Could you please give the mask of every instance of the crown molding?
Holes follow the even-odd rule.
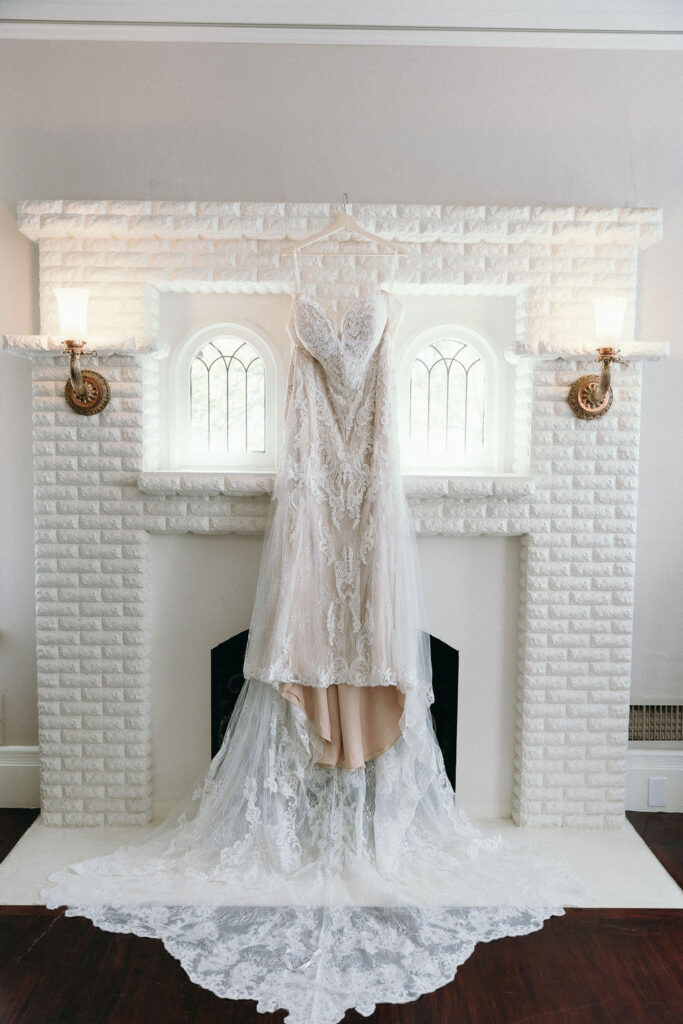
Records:
[[[0,38],[59,40],[239,42],[301,44],[524,47],[599,49],[680,49],[683,45],[683,10],[678,0],[653,0],[644,6],[639,0],[604,0],[568,5],[562,0],[539,0],[521,5],[517,0],[454,0],[445,7],[442,0],[423,0],[416,18],[415,5],[407,0],[395,0],[391,3],[328,0],[313,7],[307,0],[290,0],[286,3],[263,0],[256,6],[249,0],[186,2],[82,0],[25,2],[21,0],[0,0]]]

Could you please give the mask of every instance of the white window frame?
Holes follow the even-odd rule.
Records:
[[[460,324],[441,323],[415,335],[406,344],[399,362],[398,387],[399,393],[398,404],[402,470],[408,474],[429,473],[449,475],[470,471],[495,472],[500,471],[503,457],[503,444],[500,436],[502,375],[500,369],[500,360],[494,341],[482,332]],[[415,463],[416,456],[410,451],[410,384],[414,361],[419,352],[428,345],[445,339],[465,343],[478,353],[485,366],[486,374],[484,448],[480,455],[460,458],[456,464],[443,461],[443,457],[430,457],[428,452]]]
[[[171,354],[170,368],[170,402],[169,435],[171,464],[176,468],[225,470],[226,471],[252,469],[273,471],[276,467],[280,424],[278,420],[279,411],[277,369],[273,348],[265,337],[246,324],[238,321],[211,324],[193,333]],[[252,346],[263,360],[265,375],[265,452],[199,453],[191,451],[189,443],[191,422],[190,411],[190,371],[192,362],[198,351],[212,341],[226,336],[242,340]]]

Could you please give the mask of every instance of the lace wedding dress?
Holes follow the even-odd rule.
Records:
[[[292,341],[282,459],[274,487],[244,668],[245,683],[219,752],[184,803],[147,837],[52,874],[41,896],[48,906],[88,918],[103,929],[159,938],[194,981],[223,997],[255,999],[261,1012],[286,1007],[288,1024],[336,1024],[350,1007],[367,1016],[378,1002],[407,1002],[450,981],[478,942],[531,932],[585,894],[581,881],[563,864],[476,826],[459,805],[447,778],[431,720],[431,671],[414,533],[402,487],[393,396],[391,344],[400,313],[400,301],[383,290],[352,302],[338,325],[315,300],[299,293],[293,301],[289,327]]]

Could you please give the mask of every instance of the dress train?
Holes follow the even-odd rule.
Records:
[[[563,864],[532,849],[506,843],[499,833],[478,828],[459,805],[448,781],[427,708],[417,729],[359,771],[315,765],[316,738],[307,715],[267,684],[250,680],[243,689],[219,752],[189,798],[154,831],[108,855],[92,858],[52,874],[42,896],[48,907],[67,906],[66,916],[85,916],[105,930],[159,938],[193,981],[224,998],[256,1000],[261,1013],[288,1008],[287,1024],[337,1024],[350,1006],[368,1016],[377,1002],[404,1003],[449,982],[479,941],[529,933],[584,895],[580,881]]]
[[[161,825],[143,838],[52,874],[41,896],[48,907],[65,907],[68,916],[86,916],[102,929],[159,938],[195,982],[223,997],[255,999],[261,1012],[286,1007],[288,1024],[337,1024],[349,1007],[369,1016],[377,1002],[405,1003],[450,981],[478,942],[533,931],[586,894],[582,883],[564,863],[476,826],[460,806],[447,778],[431,719],[431,670],[414,531],[402,487],[394,416],[391,341],[400,313],[396,298],[380,292],[348,307],[339,330],[317,302],[299,295],[289,321],[293,347],[288,382],[282,461],[275,481],[244,668],[245,683],[220,749],[192,792]],[[389,687],[397,700],[381,722],[383,701],[346,701],[347,737],[325,736],[320,715],[334,706],[317,690],[342,684],[346,687]],[[376,757],[357,740],[370,734],[388,736],[391,744]],[[371,731],[365,719],[368,706],[380,707]],[[400,713],[398,738],[393,715]]]

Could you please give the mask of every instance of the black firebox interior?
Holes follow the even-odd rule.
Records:
[[[430,636],[430,646],[435,700],[431,707],[436,734],[443,756],[447,775],[454,789],[455,785],[459,658],[456,650],[434,636]],[[248,636],[248,629],[223,642],[211,651],[211,757],[215,756],[220,748],[227,726],[244,682],[242,671]]]

